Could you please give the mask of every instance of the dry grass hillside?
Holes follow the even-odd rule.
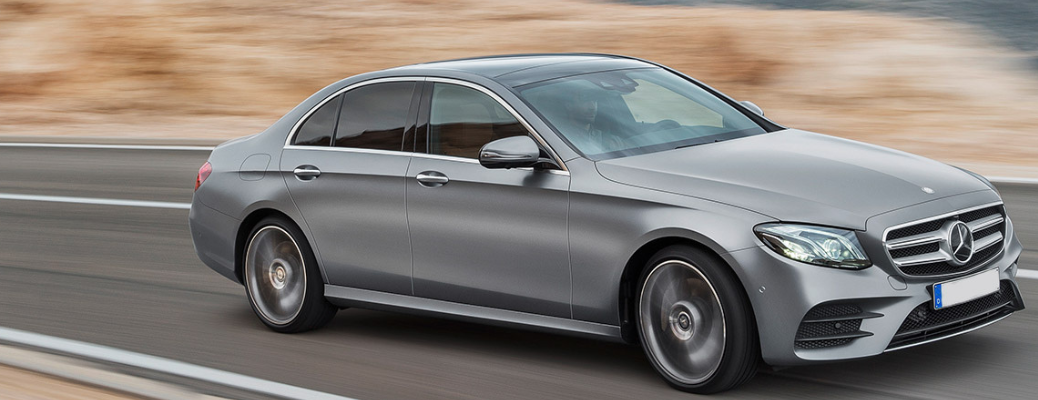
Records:
[[[534,52],[609,52],[646,58],[674,66],[737,98],[755,101],[778,123],[903,149],[996,174],[1038,168],[1038,112],[1038,91],[1031,72],[1020,66],[1020,56],[963,27],[940,22],[860,13],[637,6],[584,1],[418,0],[346,1],[314,0],[302,4],[265,0],[165,1],[70,0],[0,2],[0,135],[54,135],[229,138],[258,132],[312,92],[340,78],[374,69],[433,60],[492,54]]]

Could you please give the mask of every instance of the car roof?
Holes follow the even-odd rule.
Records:
[[[514,87],[541,81],[579,74],[622,69],[655,67],[655,65],[638,59],[618,55],[579,53],[567,53],[565,54],[520,54],[482,57],[430,62],[399,67],[389,70],[403,74],[416,72],[418,70],[444,70],[464,72],[478,75],[493,79],[505,85]]]

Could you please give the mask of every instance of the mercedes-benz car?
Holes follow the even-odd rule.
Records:
[[[955,336],[996,322],[1025,307],[1014,279],[1021,247],[996,187],[978,174],[904,152],[782,126],[768,119],[754,103],[737,101],[680,72],[656,63],[623,56],[587,54],[501,56],[425,63],[357,75],[329,85],[298,105],[265,131],[219,145],[199,171],[189,218],[197,255],[213,270],[243,285],[251,306],[262,322],[277,332],[300,332],[324,326],[341,308],[354,307],[414,312],[640,344],[662,379],[678,389],[698,393],[720,392],[750,380],[761,364],[788,366],[865,357]]]

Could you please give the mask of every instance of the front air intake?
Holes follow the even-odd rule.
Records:
[[[875,318],[883,315],[875,313],[863,312],[859,306],[850,304],[826,304],[814,307],[806,314],[799,327],[795,340],[795,347],[799,349],[820,349],[844,345],[858,338],[872,336],[872,333],[859,330],[863,319]]]
[[[1008,280],[1002,280],[998,291],[989,295],[951,307],[935,310],[929,301],[921,304],[914,308],[905,319],[886,350],[893,350],[947,337],[970,331],[1001,319],[1023,308],[1023,302],[1013,283]]]

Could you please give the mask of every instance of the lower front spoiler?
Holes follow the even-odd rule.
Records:
[[[796,366],[869,357],[892,350],[950,337],[982,327],[1023,308],[1023,302],[1014,279],[1017,270],[1016,261],[1022,250],[1018,241],[1013,240],[999,257],[990,262],[988,268],[998,269],[1000,285],[1006,285],[1007,299],[973,308],[967,302],[935,312],[930,305],[933,300],[931,289],[934,281],[925,279],[901,279],[881,266],[852,271],[818,267],[788,260],[766,248],[752,248],[726,254],[726,260],[735,266],[752,305],[758,328],[762,355],[765,362],[773,366]],[[912,325],[911,314],[922,307],[929,308],[928,318],[916,318],[918,325]],[[967,310],[971,311],[948,317],[948,311]]]
[[[987,326],[999,321],[1025,308],[1019,287],[1011,280],[1002,280],[999,292],[947,309],[933,310],[928,303],[921,304],[911,312],[893,338],[885,352],[893,351],[912,347],[964,334]]]

